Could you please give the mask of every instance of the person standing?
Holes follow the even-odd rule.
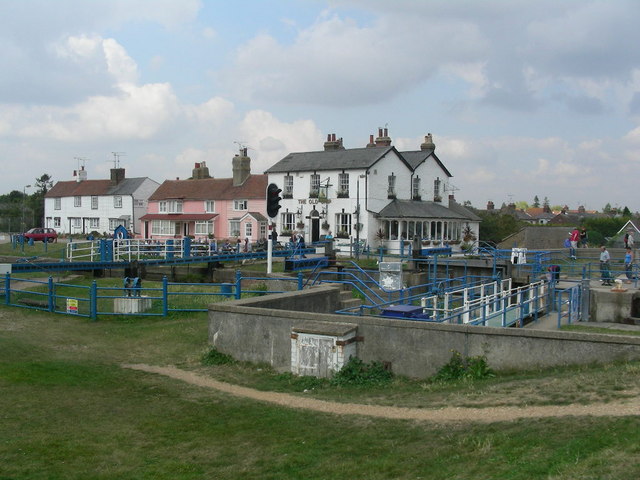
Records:
[[[574,228],[570,234],[570,256],[572,259],[576,259],[576,250],[578,246],[578,243],[580,239],[580,233],[577,227],[575,228]]]
[[[624,239],[625,249],[629,249],[627,248],[633,249],[634,247],[634,240],[631,229],[625,234]]]
[[[610,255],[605,246],[601,246],[600,260],[600,264],[601,280],[603,285],[607,285],[612,286],[611,279],[609,268]]]
[[[588,242],[588,237],[587,232],[585,227],[582,227],[580,233],[580,244],[582,248],[587,248]]]
[[[627,278],[626,283],[630,283],[633,279],[632,268],[633,270],[633,263],[634,257],[632,248],[627,248],[624,259],[625,271]]]

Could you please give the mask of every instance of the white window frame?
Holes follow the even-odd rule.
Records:
[[[248,209],[248,200],[244,199],[237,199],[239,200],[234,200],[233,207],[234,211],[247,211]]]
[[[57,197],[55,198],[54,199],[54,210],[61,210],[61,198]]]
[[[109,231],[113,231],[119,226],[126,226],[125,220],[117,218],[110,218],[109,221]]]
[[[178,213],[183,213],[183,201],[179,199],[175,199],[171,200],[164,200],[159,202],[159,213],[171,213],[169,214]]]
[[[213,221],[195,221],[195,235],[206,235],[213,234],[214,232],[214,226]]]
[[[338,176],[338,193],[343,197],[348,197],[349,195],[349,174],[347,173],[340,173]]]
[[[53,220],[53,228],[60,228],[61,224],[61,217],[54,217]]]
[[[168,235],[173,236],[175,232],[175,222],[168,220],[151,220],[151,235],[167,236]]]
[[[282,225],[281,229],[283,230],[287,230],[291,231],[295,230],[295,226],[296,222],[295,217],[295,213],[293,212],[283,212],[281,215],[281,225]]]
[[[253,225],[251,221],[247,221],[244,225],[244,237],[252,238],[253,226]]]
[[[352,231],[352,215],[349,213],[336,213],[335,221],[336,229],[337,230],[336,235],[345,232],[350,236]]]
[[[314,197],[312,196],[318,197],[320,192],[320,175],[315,173],[310,175],[310,196]]]
[[[417,199],[421,197],[420,192],[420,180],[419,176],[415,176],[412,180],[412,199]]]
[[[232,237],[239,237],[241,229],[240,220],[229,220],[229,236]]]
[[[293,176],[291,175],[285,175],[284,177],[283,198],[293,198]]]
[[[98,196],[91,196],[91,209],[94,210],[98,209]]]
[[[388,197],[395,197],[396,195],[396,177],[392,172],[392,174],[388,176]]]
[[[114,208],[122,208],[123,204],[122,203],[122,196],[118,195],[117,195],[113,197],[113,204]]]
[[[74,196],[74,207],[81,207],[82,205],[82,197],[80,196]]]
[[[215,213],[215,200],[205,200],[204,204],[205,212],[208,213]]]
[[[79,217],[70,217],[72,229],[73,228],[81,228],[82,223],[81,222],[81,218]]]

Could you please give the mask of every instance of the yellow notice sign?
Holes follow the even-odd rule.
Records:
[[[78,300],[76,299],[69,298],[66,300],[67,312],[68,313],[73,314],[77,314],[78,312]]]

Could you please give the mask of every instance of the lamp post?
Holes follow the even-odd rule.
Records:
[[[360,248],[360,189],[360,178],[365,178],[365,175],[359,175],[357,179],[357,196],[356,219],[356,259],[359,260]]]
[[[31,188],[31,185],[25,185],[23,188],[22,210],[21,229],[21,233],[25,233],[25,215],[26,195],[26,188]]]

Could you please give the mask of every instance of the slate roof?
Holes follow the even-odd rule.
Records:
[[[388,153],[392,151],[396,153],[401,160],[410,168],[410,166],[401,154],[392,146],[387,147],[379,147],[307,152],[298,152],[291,153],[264,172],[267,173],[282,173],[302,171],[344,170],[363,169],[370,168]]]
[[[154,193],[150,196],[149,201],[155,201],[169,199],[198,200],[223,200],[246,199],[264,199],[266,195],[266,189],[268,180],[266,175],[250,175],[241,186],[233,186],[233,178],[218,179],[214,178],[200,179],[176,180],[168,180],[162,183]]]
[[[49,190],[44,197],[49,198],[79,196],[127,195],[131,195],[139,188],[148,177],[139,177],[137,178],[125,178],[118,184],[112,187],[111,180],[85,180],[80,182],[74,181],[59,181]]]
[[[410,166],[413,171],[430,156],[432,156],[436,162],[442,169],[449,178],[453,176],[435,154],[433,149],[427,149],[429,150],[406,151],[400,152]]]
[[[437,218],[456,219],[476,221],[481,221],[479,217],[461,205],[453,202],[450,209],[437,202],[430,202],[395,199],[383,208],[379,213],[379,217],[386,218]]]

